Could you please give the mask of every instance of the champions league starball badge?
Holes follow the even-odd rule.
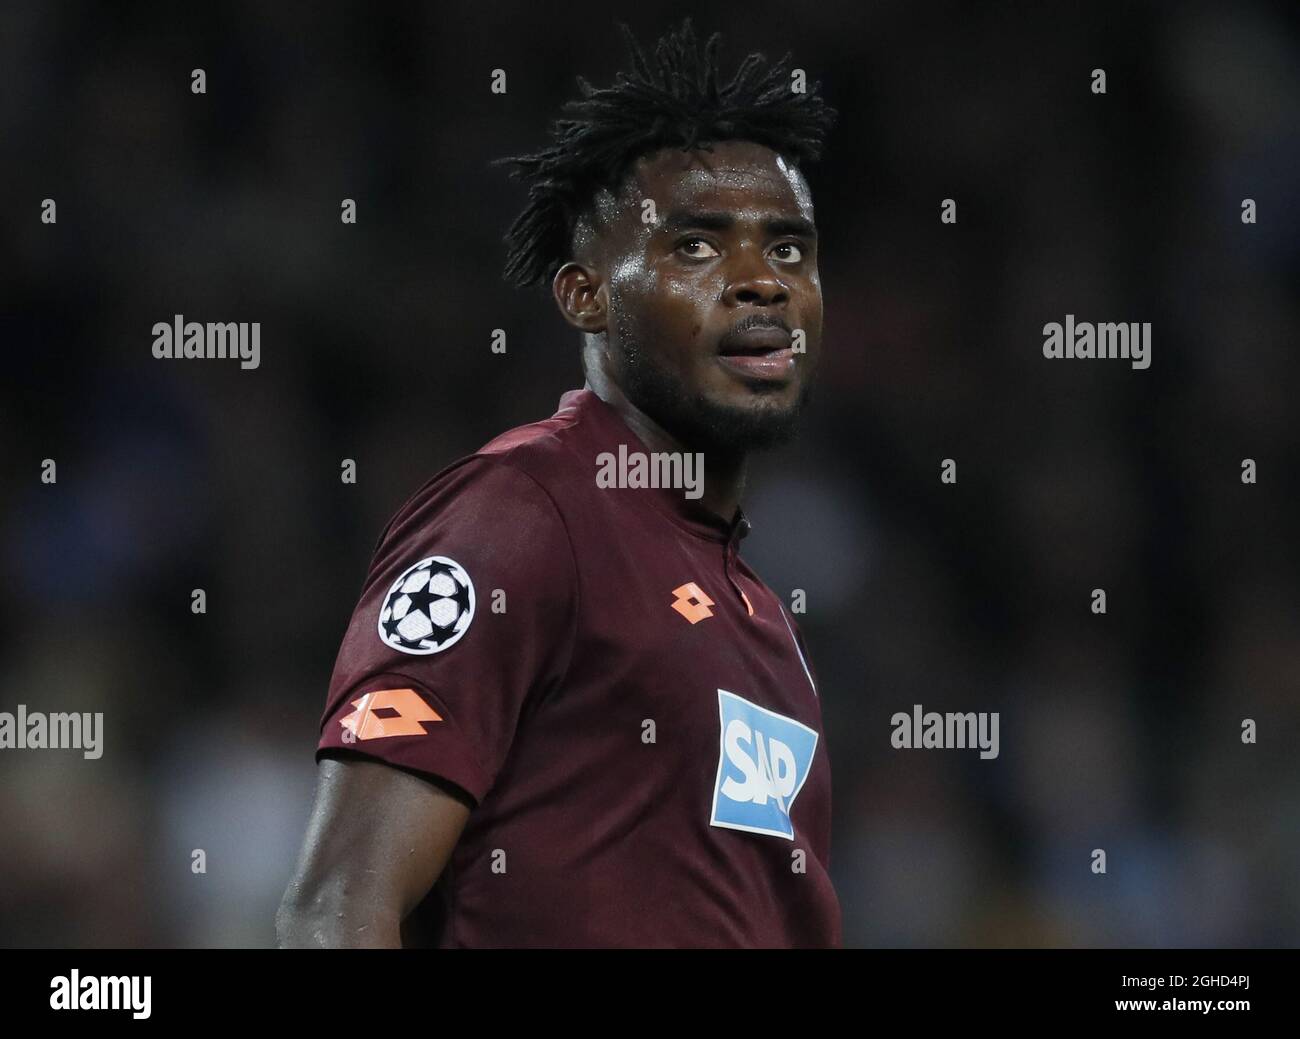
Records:
[[[411,655],[430,655],[447,649],[462,637],[473,619],[475,604],[473,584],[464,568],[449,557],[433,556],[422,560],[405,570],[393,583],[379,613],[378,630],[380,639],[391,648]]]

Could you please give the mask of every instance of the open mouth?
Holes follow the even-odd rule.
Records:
[[[734,373],[747,378],[777,381],[790,378],[795,364],[791,333],[782,328],[768,326],[752,328],[726,336],[719,347],[719,362]]]

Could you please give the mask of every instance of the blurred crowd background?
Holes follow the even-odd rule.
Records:
[[[521,2],[408,6],[6,4],[0,10],[1,292],[0,709],[104,711],[105,753],[0,751],[0,944],[7,946],[265,946],[303,831],[314,781],[313,751],[328,678],[376,539],[388,518],[429,475],[507,428],[551,414],[562,391],[581,385],[578,346],[546,298],[504,285],[502,235],[525,198],[490,159],[536,149],[579,74],[604,84],[625,64],[616,18],[648,43],[689,13],[702,36],[721,29],[727,75],[749,51],[793,55],[841,113],[823,162],[808,169],[819,223],[826,326],[824,373],[804,437],[754,465],[745,556],[781,596],[802,587],[834,771],[834,871],[850,946],[1300,945],[1300,480],[1300,299],[1300,50],[1294,11],[1260,4],[985,5],[904,3],[547,5]],[[1000,711],[1001,755],[892,749],[890,716],[917,703],[929,710]],[[176,314],[198,321],[261,321],[262,365],[153,359],[151,326]],[[1080,320],[1152,322],[1153,362],[1044,360],[1041,326],[1070,312]],[[941,199],[958,200],[958,224],[940,224]],[[1241,484],[1241,459],[1257,460],[1259,484]],[[357,225],[340,224],[341,199],[357,200]],[[957,460],[958,484],[940,484],[940,461]],[[1090,612],[1092,588],[1108,590],[1108,614]],[[41,459],[57,460],[58,484],[40,483]],[[491,329],[508,330],[507,354],[490,352]],[[207,71],[207,95],[190,93],[191,69]],[[340,482],[341,459],[357,460],[358,483]],[[193,588],[208,592],[207,615],[190,613]],[[507,70],[507,94],[488,90],[493,68]],[[1091,69],[1106,69],[1108,93],[1091,93]],[[1258,224],[1242,225],[1242,199],[1256,199]],[[1241,743],[1242,719],[1258,722],[1258,744]],[[45,197],[57,201],[57,225],[39,221]],[[1091,873],[1094,848],[1107,850],[1108,874]]]

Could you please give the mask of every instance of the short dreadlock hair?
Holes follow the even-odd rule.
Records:
[[[497,159],[492,164],[513,166],[509,176],[529,184],[528,203],[504,237],[508,248],[504,279],[521,287],[549,284],[558,268],[570,260],[574,231],[602,188],[617,190],[627,170],[640,157],[677,144],[685,151],[726,140],[747,140],[770,148],[796,164],[816,160],[838,114],[816,93],[820,83],[799,94],[790,89],[790,53],[772,66],[761,52],[748,55],[729,84],[720,87],[716,57],[722,34],[709,36],[701,57],[689,16],[677,32],[671,31],[658,41],[652,59],[643,52],[626,23],[618,23],[630,50],[633,72],[618,72],[614,85],[599,90],[581,76],[576,79],[584,97],[566,103],[552,130],[552,144],[535,154]]]

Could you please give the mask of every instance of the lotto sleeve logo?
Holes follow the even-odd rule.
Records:
[[[339,721],[345,731],[342,739],[347,743],[399,736],[425,735],[427,731],[421,723],[442,721],[441,716],[428,705],[412,688],[374,690],[351,702],[354,710]]]
[[[793,803],[809,774],[819,734],[804,724],[759,706],[719,688],[720,746],[710,825],[794,840],[794,831],[790,816]]]

